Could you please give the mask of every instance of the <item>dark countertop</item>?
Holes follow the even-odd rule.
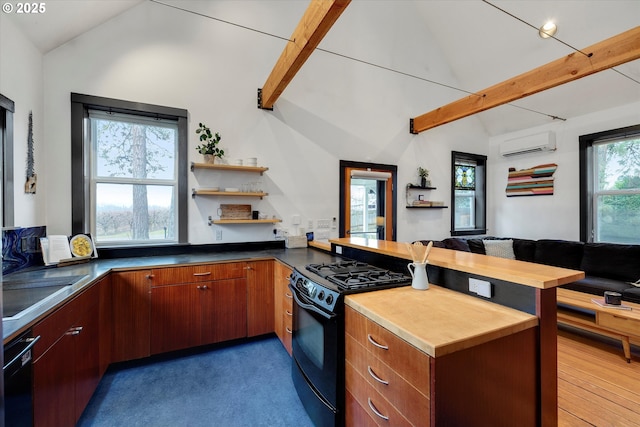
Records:
[[[310,248],[288,249],[243,250],[219,252],[120,258],[112,259],[98,259],[82,264],[71,265],[63,267],[43,267],[15,272],[3,277],[3,281],[11,281],[18,280],[22,281],[50,279],[59,279],[64,277],[81,276],[82,278],[29,309],[22,312],[20,316],[9,320],[3,320],[3,339],[5,343],[34,324],[46,315],[78,293],[88,285],[105,276],[112,271],[122,271],[139,269],[167,267],[184,264],[192,264],[231,261],[245,261],[259,259],[276,259],[292,267],[302,267],[308,264],[315,263],[332,262],[343,258],[324,251]]]

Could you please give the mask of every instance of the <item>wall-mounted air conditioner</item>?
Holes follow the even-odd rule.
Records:
[[[541,133],[509,140],[506,141],[500,144],[500,154],[505,157],[529,153],[548,151],[555,151],[556,145],[555,133],[551,131]]]

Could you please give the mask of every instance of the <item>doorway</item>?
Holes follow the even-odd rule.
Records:
[[[357,237],[382,240],[395,240],[396,232],[396,212],[397,208],[395,192],[397,177],[397,166],[358,162],[340,161],[340,237]]]

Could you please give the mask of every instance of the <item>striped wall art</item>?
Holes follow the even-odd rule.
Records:
[[[554,179],[553,175],[557,168],[557,164],[542,164],[529,169],[519,170],[513,168],[509,168],[508,181],[506,189],[506,197],[547,195],[553,195],[554,191]]]

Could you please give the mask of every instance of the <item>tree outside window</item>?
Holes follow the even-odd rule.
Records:
[[[596,178],[594,196],[594,241],[601,242],[626,243],[640,243],[640,135],[610,142],[598,143],[594,145],[594,169]]]

